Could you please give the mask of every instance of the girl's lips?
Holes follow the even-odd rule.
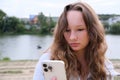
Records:
[[[76,47],[80,44],[78,43],[70,43],[70,46],[72,47]]]

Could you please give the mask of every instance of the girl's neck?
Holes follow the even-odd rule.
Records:
[[[80,74],[82,75],[80,75],[82,79],[83,80],[87,80],[84,78],[87,78],[89,71],[89,69],[84,56],[85,52],[81,51],[83,52],[76,52],[76,55],[77,59],[81,66],[81,69],[83,73]]]
[[[81,70],[84,72],[83,75],[85,74],[86,75],[87,74],[89,70],[84,56],[85,56],[85,52],[83,50],[82,52],[78,52],[77,51],[76,56],[81,66]]]
[[[78,51],[77,53],[76,51],[76,56],[78,60],[81,64],[82,65],[86,64],[85,57],[84,56],[85,52],[83,51]]]

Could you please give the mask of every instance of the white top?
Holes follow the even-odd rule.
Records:
[[[44,60],[50,60],[50,53],[46,53],[42,55],[39,60],[36,66],[33,78],[33,80],[44,80],[44,76],[43,75],[41,62]],[[108,75],[109,75],[107,79],[109,80],[113,80],[113,77],[117,75],[120,75],[120,73],[119,73],[115,71],[112,63],[108,60],[106,60],[105,63],[106,70]]]

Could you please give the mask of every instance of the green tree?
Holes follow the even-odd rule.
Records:
[[[40,34],[48,34],[48,27],[47,18],[42,12],[38,15],[38,19],[40,24]]]
[[[103,22],[103,25],[105,29],[109,29],[109,25],[110,26],[108,22]]]
[[[17,33],[24,33],[26,29],[25,28],[24,24],[19,23],[18,25],[17,23],[16,32]]]
[[[20,24],[20,22],[18,18],[14,17],[9,17],[8,22],[9,25],[7,26],[11,27],[9,29],[10,32],[16,32],[18,24]]]
[[[105,22],[102,22],[106,33],[108,33],[110,29],[110,26],[108,22],[104,21]]]
[[[47,24],[46,19],[47,19],[45,15],[41,12],[38,16],[38,19],[41,27],[46,26],[47,26]]]
[[[0,11],[0,21],[3,20],[3,17],[6,16],[6,13],[1,10]]]
[[[5,17],[4,22],[3,20],[3,25],[4,25],[2,29],[2,32],[4,33],[8,32],[7,33],[11,32],[14,33],[19,33],[23,32],[24,29],[25,31],[23,22],[18,19],[20,18],[17,18],[13,16],[14,17]]]
[[[18,23],[19,25],[19,19],[15,17],[6,17],[4,20],[4,27],[3,32],[16,32],[17,26]]]
[[[53,21],[52,17],[48,17],[48,27],[49,33],[52,32],[52,31],[56,24],[57,23]]]
[[[115,34],[120,34],[120,22],[118,22],[113,24],[112,24],[110,28],[110,33]]]
[[[6,15],[6,13],[1,10],[0,11],[0,33],[1,33],[4,25],[3,23],[5,22],[3,20]]]
[[[19,20],[20,19],[15,17],[11,17],[9,18],[10,26],[9,24],[10,28],[9,30],[12,32],[19,33],[24,33],[25,29],[26,31],[25,26],[23,22]]]
[[[51,34],[51,31],[54,27],[56,23],[54,22],[51,16],[47,17],[41,12],[38,16],[38,18],[40,25],[40,34]]]
[[[98,15],[100,20],[107,20],[112,17],[116,16],[120,16],[119,15],[111,14],[100,14]]]

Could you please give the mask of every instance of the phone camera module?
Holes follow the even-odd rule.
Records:
[[[51,72],[52,70],[52,66],[48,66],[48,68]]]
[[[43,70],[46,72],[48,72],[48,69],[46,68]]]
[[[47,67],[47,64],[43,64],[43,67]]]

